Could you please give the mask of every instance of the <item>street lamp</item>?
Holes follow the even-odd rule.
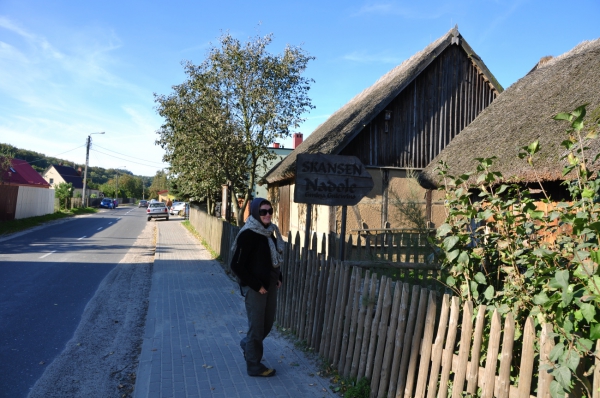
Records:
[[[91,143],[91,135],[96,134],[105,134],[105,132],[99,132],[95,133],[91,133],[87,138],[86,143],[86,160],[84,173],[83,190],[83,196],[82,194],[83,204],[85,208],[86,206],[86,197],[87,175],[87,171],[89,160],[89,151]]]

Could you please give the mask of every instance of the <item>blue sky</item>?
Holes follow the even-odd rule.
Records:
[[[92,135],[91,166],[125,168],[139,175],[153,175],[166,165],[162,163],[163,149],[153,144],[162,119],[156,114],[153,93],[166,94],[185,79],[181,62],[187,59],[197,64],[204,59],[208,48],[225,30],[244,41],[257,35],[275,34],[269,51],[280,54],[286,44],[299,45],[316,58],[305,73],[315,80],[310,95],[316,108],[306,115],[306,122],[297,130],[307,136],[330,115],[388,71],[444,34],[456,24],[463,36],[505,88],[524,76],[542,56],[562,54],[581,42],[600,37],[600,0],[550,1],[493,0],[465,1],[266,1],[106,1],[0,0],[0,142],[81,163],[85,162],[85,140],[89,133],[105,131],[106,135]],[[291,139],[282,143],[291,148]]]

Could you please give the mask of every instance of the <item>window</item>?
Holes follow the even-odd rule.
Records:
[[[54,183],[54,179],[52,178],[50,178],[49,181],[50,184],[53,184]]]

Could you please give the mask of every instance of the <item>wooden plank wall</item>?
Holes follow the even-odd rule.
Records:
[[[497,93],[460,46],[450,46],[445,50],[390,103],[385,110],[391,110],[391,119],[386,122],[384,110],[378,115],[342,150],[340,154],[357,156],[363,164],[377,167],[423,168],[432,161],[434,157],[482,111],[496,98]]]
[[[19,188],[18,186],[4,185],[0,185],[0,221],[7,221],[12,220],[15,218],[17,203],[18,192]]]

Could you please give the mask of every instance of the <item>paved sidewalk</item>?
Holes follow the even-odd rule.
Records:
[[[304,353],[297,351],[292,343],[282,337],[274,330],[265,341],[264,364],[277,369],[277,375],[270,378],[256,378],[248,376],[239,343],[247,329],[244,304],[236,283],[227,276],[218,262],[211,259],[209,253],[177,220],[155,222],[158,228],[157,245],[148,312],[134,395],[136,398],[159,397],[326,397],[336,396],[328,389],[329,381],[316,375],[318,370],[312,360],[306,358]]]

